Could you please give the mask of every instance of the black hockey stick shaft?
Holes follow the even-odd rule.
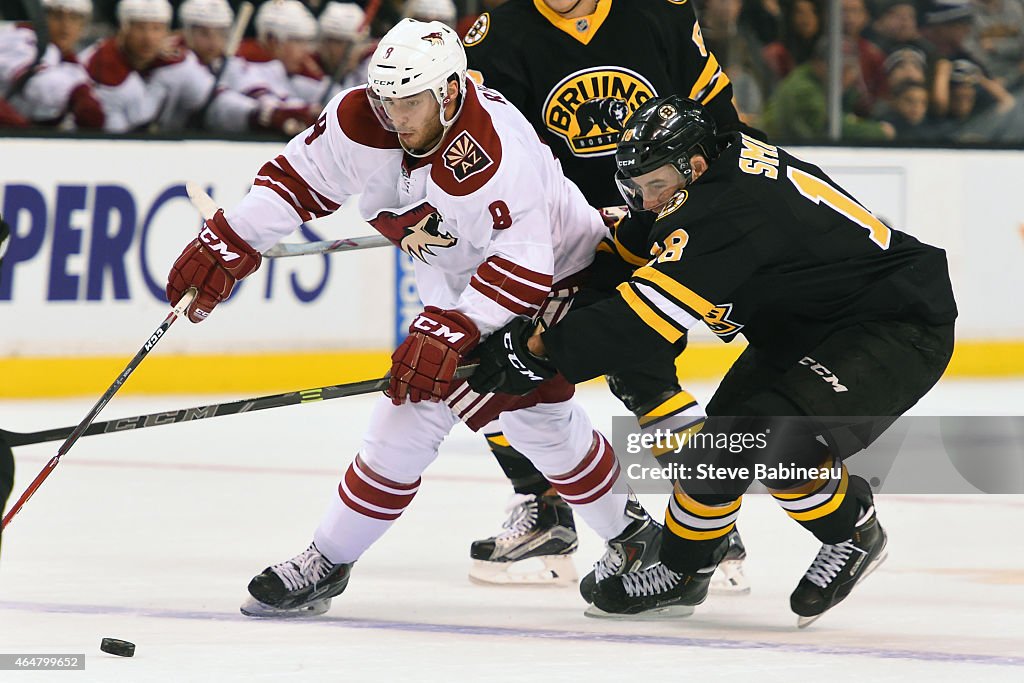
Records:
[[[11,508],[3,519],[0,529],[5,529],[11,521],[51,474],[62,458],[88,429],[98,415],[141,363],[192,301],[197,293],[190,289],[165,318],[120,374],[104,393],[81,422],[73,429],[59,448],[57,454],[51,458]]]
[[[386,377],[343,384],[339,384],[254,398],[134,416],[90,424],[79,436],[88,436],[198,420],[301,404],[374,393],[385,390],[391,378]],[[76,427],[64,427],[28,433],[13,432],[0,429],[0,439],[13,447],[60,440],[71,434]],[[477,368],[476,363],[458,367],[455,379],[465,379]]]

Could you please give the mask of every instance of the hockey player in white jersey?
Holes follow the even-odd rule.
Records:
[[[368,27],[364,27],[365,13],[355,2],[328,2],[319,16],[319,38],[316,60],[324,74],[324,90],[319,101],[327,101],[343,90],[367,82],[369,60],[376,46],[376,41],[370,39]]]
[[[320,101],[324,75],[314,59],[315,40],[318,32],[318,22],[300,0],[269,0],[260,5],[254,20],[257,38],[244,40],[235,56],[231,60],[223,78],[224,86],[253,97],[271,96],[280,101],[314,104]]]
[[[41,0],[51,42],[40,52],[36,32],[31,26],[14,24],[0,31],[0,93],[19,114],[35,125],[61,125],[83,129],[102,128],[104,123],[104,111],[93,90],[91,79],[76,55],[77,45],[92,13],[92,0]]]
[[[181,27],[181,35],[186,45],[196,56],[200,62],[213,73],[218,69],[224,58],[229,31],[234,19],[234,14],[227,0],[186,0],[178,8],[178,16]]]
[[[120,0],[117,9],[120,26],[117,35],[100,42],[84,52],[82,58],[90,75],[96,83],[95,89],[106,115],[104,129],[109,132],[120,133],[151,129],[174,131],[185,127],[201,113],[199,124],[211,129],[235,132],[251,130],[280,132],[286,130],[290,121],[299,120],[307,122],[314,118],[304,106],[295,107],[277,101],[263,102],[226,89],[218,89],[214,97],[209,99],[215,78],[187,48],[168,39],[172,10],[168,0]]]
[[[400,21],[382,40],[371,61],[369,86],[344,91],[330,103],[315,126],[292,140],[281,154],[262,167],[249,194],[233,209],[218,212],[173,264],[167,288],[168,300],[176,302],[192,286],[199,291],[186,313],[193,322],[203,321],[237,282],[260,267],[260,252],[295,230],[301,221],[330,214],[347,198],[362,191],[359,206],[362,217],[414,259],[418,289],[426,307],[410,326],[409,335],[393,354],[388,397],[378,401],[359,452],[334,493],[306,551],[266,569],[251,581],[243,613],[253,616],[291,616],[323,613],[347,585],[354,562],[402,515],[420,487],[420,475],[435,458],[440,443],[459,420],[476,429],[498,416],[505,435],[538,466],[575,510],[601,537],[610,542],[625,535],[642,540],[622,572],[650,565],[658,549],[659,527],[630,496],[611,447],[572,398],[573,387],[557,376],[526,397],[474,393],[453,375],[481,339],[518,314],[555,319],[567,310],[574,282],[588,264],[607,229],[523,116],[498,93],[466,81],[466,56],[454,31],[439,22]]]
[[[457,10],[452,0],[408,0],[403,13],[409,17],[422,21],[439,21],[446,24],[454,29],[457,21]]]

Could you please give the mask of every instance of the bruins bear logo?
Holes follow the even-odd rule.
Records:
[[[565,140],[575,156],[598,156],[612,154],[626,120],[646,100],[657,95],[651,83],[638,73],[619,67],[608,66],[581,70],[562,79],[550,92],[543,106],[544,120],[548,129]]]
[[[588,135],[597,127],[599,132],[606,133],[614,131],[621,132],[623,125],[629,114],[629,109],[624,101],[614,98],[597,98],[585,102],[577,108],[575,115],[577,126],[582,135]]]

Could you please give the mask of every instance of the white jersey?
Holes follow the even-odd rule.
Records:
[[[325,86],[325,78],[312,56],[301,73],[289,74],[281,61],[274,58],[255,41],[250,39],[244,42],[234,56],[230,58],[221,81],[226,88],[253,98],[271,97],[282,102],[295,103],[319,103]]]
[[[302,221],[330,214],[352,195],[363,193],[358,208],[365,219],[415,260],[418,289],[424,304],[458,310],[472,319],[485,336],[517,315],[536,315],[554,283],[581,272],[592,260],[596,247],[607,231],[599,213],[587,204],[578,188],[563,176],[560,165],[524,117],[497,92],[469,83],[462,112],[438,150],[424,159],[405,155],[395,134],[383,129],[370,108],[365,88],[346,90],[329,103],[317,124],[289,142],[283,153],[262,167],[249,194],[226,217],[238,234],[261,252],[295,230]]]
[[[203,107],[214,84],[214,77],[190,50],[179,42],[171,52],[162,55],[143,71],[132,68],[114,38],[109,38],[83,51],[82,60],[96,84],[96,93],[106,112],[105,131],[123,133],[154,125],[163,131],[180,130]],[[248,129],[250,116],[257,106],[256,100],[222,89],[212,101],[206,115],[206,124],[212,129],[238,132]]]
[[[35,122],[57,122],[68,112],[70,95],[77,87],[91,83],[88,73],[73,55],[63,55],[57,46],[51,43],[47,47],[34,75],[29,78],[19,92],[9,98],[9,104],[25,117]],[[14,83],[35,64],[37,53],[36,31],[23,25],[13,25],[0,30],[0,96],[7,92]]]

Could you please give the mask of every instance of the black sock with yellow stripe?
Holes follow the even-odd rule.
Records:
[[[514,449],[504,435],[500,432],[485,434],[487,443],[503,471],[512,484],[516,494],[524,494],[542,495],[551,489],[551,485],[527,457]]]
[[[849,474],[844,464],[830,455],[820,466],[823,472],[829,472],[829,476],[807,481],[797,486],[784,489],[772,488],[772,495],[791,518],[807,529],[824,544],[838,544],[852,537],[861,511],[870,507],[872,500],[871,488],[862,478]]]
[[[699,502],[684,491],[677,482],[667,510],[660,557],[662,563],[675,572],[691,574],[720,560],[723,547],[728,545],[728,534],[734,529],[741,505],[742,496],[730,501]]]
[[[689,392],[678,388],[675,392],[662,396],[646,405],[640,406],[636,412],[639,425],[642,433],[662,436],[652,448],[652,454],[657,458],[669,452],[676,451],[686,442],[691,434],[701,429],[706,417],[703,408]]]

